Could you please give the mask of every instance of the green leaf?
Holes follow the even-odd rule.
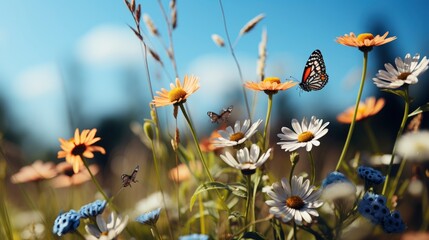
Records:
[[[243,198],[246,198],[247,196],[247,187],[240,183],[233,183],[228,185],[227,186],[229,191],[236,196]]]
[[[410,117],[411,117],[420,113],[424,112],[429,111],[429,102],[419,107],[407,116]]]
[[[246,187],[239,183],[226,184],[219,182],[209,182],[201,185],[197,188],[191,198],[190,203],[190,209],[191,211],[194,204],[195,204],[196,198],[198,195],[204,192],[212,190],[226,190],[231,193],[239,197],[244,197],[244,199],[247,195],[247,191]]]
[[[405,90],[399,89],[382,89],[382,91],[388,92],[396,95],[401,97],[402,98],[406,101],[407,101],[407,94]]]
[[[247,232],[243,234],[242,239],[252,239],[259,240],[263,240],[266,238],[264,238],[259,234],[256,232]]]

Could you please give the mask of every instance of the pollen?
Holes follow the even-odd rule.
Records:
[[[406,80],[409,75],[410,75],[412,74],[408,72],[405,72],[401,73],[398,77],[398,79],[402,80]]]
[[[241,132],[239,132],[232,134],[230,137],[230,141],[237,141],[243,138],[244,136],[245,135]]]
[[[302,198],[298,196],[292,196],[286,199],[286,205],[291,208],[296,209],[301,209],[305,204]]]
[[[307,142],[311,141],[314,137],[313,133],[308,131],[305,131],[298,135],[298,142]]]
[[[359,34],[357,37],[357,39],[359,42],[363,42],[367,39],[370,40],[374,39],[374,36],[370,33],[361,33],[363,34]]]
[[[264,82],[275,83],[280,84],[281,82],[279,78],[277,77],[268,77],[263,80]]]
[[[187,94],[186,91],[179,87],[177,87],[173,89],[168,93],[168,97],[171,103],[172,102],[176,102],[180,100],[185,98],[186,94]]]

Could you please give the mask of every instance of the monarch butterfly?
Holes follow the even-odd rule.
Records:
[[[131,174],[131,175],[126,174],[122,174],[121,176],[122,182],[122,186],[125,187],[130,186],[131,188],[131,182],[135,183],[138,181],[134,178],[136,178],[137,173],[139,170],[139,165],[137,165]]]
[[[228,118],[232,111],[233,107],[232,105],[226,109],[223,109],[221,113],[217,114],[213,112],[209,111],[208,110],[207,114],[210,118],[212,123],[219,123],[219,121],[225,122],[229,119]]]
[[[303,73],[302,80],[299,86],[305,91],[314,91],[322,89],[327,83],[329,78],[326,73],[326,69],[322,54],[317,48],[315,51],[313,51],[306,63]]]

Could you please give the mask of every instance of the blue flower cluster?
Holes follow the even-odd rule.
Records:
[[[58,235],[59,236],[73,231],[76,230],[80,223],[80,219],[81,217],[80,215],[77,211],[73,210],[68,211],[70,212],[61,213],[59,214],[54,223],[53,228],[53,233]]]
[[[371,184],[376,185],[383,183],[385,179],[385,175],[384,177],[381,172],[370,167],[362,166],[360,166],[357,168],[358,176],[361,178],[367,183]]]
[[[380,224],[385,232],[392,233],[397,233],[401,232],[405,230],[405,225],[398,211],[396,210],[392,212],[387,208],[386,203],[386,198],[382,195],[375,194],[370,192],[367,192],[359,203],[358,206],[358,210],[361,215],[368,219],[375,224]]]
[[[94,217],[102,213],[103,213],[107,203],[106,200],[97,200],[93,202],[85,205],[80,208],[79,213],[81,216],[81,218],[85,218]]]
[[[161,208],[157,208],[157,209],[151,211],[143,214],[137,217],[135,220],[136,221],[143,224],[150,225],[155,225],[158,220],[160,214]]]
[[[87,218],[91,216],[95,217],[103,212],[107,203],[105,200],[97,200],[92,203],[82,206],[79,212],[73,209],[68,212],[64,213],[60,213],[56,219],[53,226],[53,233],[59,236],[76,230],[80,224],[80,218]]]
[[[324,188],[333,183],[339,183],[346,182],[350,182],[350,181],[345,175],[340,172],[336,171],[329,173],[327,177],[322,181],[322,187]]]

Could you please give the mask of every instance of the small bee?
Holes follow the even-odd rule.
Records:
[[[233,107],[232,105],[226,109],[223,109],[221,113],[218,114],[214,112],[208,111],[207,114],[210,118],[212,123],[219,123],[219,121],[223,122],[227,122],[228,118],[232,111]]]
[[[138,164],[130,175],[126,174],[122,174],[121,176],[122,182],[122,186],[125,187],[130,186],[131,188],[131,182],[135,183],[138,182],[136,179],[137,172],[139,171],[139,166]]]

